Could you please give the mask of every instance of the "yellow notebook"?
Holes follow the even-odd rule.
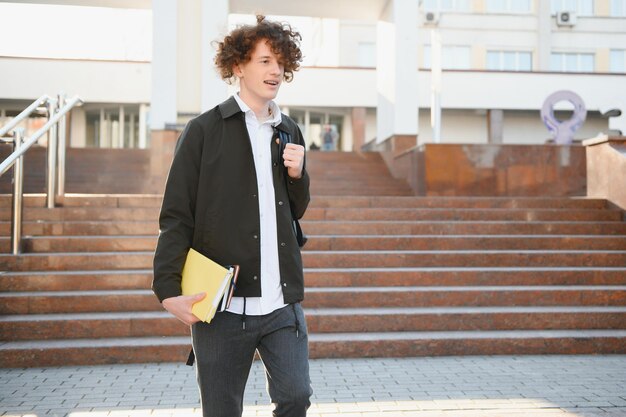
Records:
[[[234,268],[228,269],[218,264],[190,247],[182,272],[182,291],[183,295],[194,295],[205,291],[208,295],[201,301],[194,304],[192,308],[192,313],[202,321],[209,323],[215,315],[221,299],[224,298],[226,292],[229,288],[234,272]]]

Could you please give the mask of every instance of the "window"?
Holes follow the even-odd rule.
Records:
[[[626,73],[626,50],[610,50],[610,72]]]
[[[594,72],[594,54],[578,53],[552,53],[550,65],[552,71],[569,72]]]
[[[467,12],[471,11],[470,8],[470,0],[423,0],[422,5],[423,10],[430,11],[454,11]]]
[[[363,67],[376,67],[376,45],[372,42],[359,42],[358,47],[358,66]]]
[[[574,11],[577,15],[582,16],[594,16],[594,0],[551,0],[551,12],[554,16],[558,11]]]
[[[470,60],[470,46],[444,46],[442,49],[442,69],[471,69]],[[431,69],[431,45],[424,45],[424,68]]]
[[[532,67],[532,56],[531,52],[513,51],[487,51],[487,69],[492,70],[519,71],[531,71]]]
[[[611,16],[616,17],[626,17],[626,0],[611,0]]]
[[[486,8],[487,12],[494,13],[528,13],[531,11],[531,7],[530,0],[487,0],[486,4]]]

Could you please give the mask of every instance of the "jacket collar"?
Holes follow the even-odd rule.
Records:
[[[244,114],[233,96],[231,96],[225,101],[218,105],[221,114],[223,119],[229,118],[237,114]],[[281,123],[275,127],[282,131],[289,133],[287,127],[283,121]],[[286,116],[283,114],[281,114],[282,121]]]

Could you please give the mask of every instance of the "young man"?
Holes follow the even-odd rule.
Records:
[[[219,43],[215,62],[222,78],[229,81],[236,77],[240,85],[239,93],[211,110],[190,121],[179,139],[166,186],[160,217],[160,233],[155,255],[153,289],[165,309],[191,328],[203,412],[204,416],[227,417],[242,416],[244,390],[255,352],[259,353],[265,367],[269,394],[274,405],[273,416],[292,417],[305,416],[311,394],[308,361],[308,335],[304,316],[300,303],[304,294],[302,260],[292,221],[303,216],[309,201],[309,178],[305,168],[304,140],[296,122],[281,113],[274,101],[283,80],[290,81],[303,58],[299,47],[300,35],[288,25],[268,21],[257,15],[257,25],[236,28]],[[241,267],[234,297],[227,311],[216,314],[210,324],[200,322],[191,312],[191,306],[206,295],[181,296],[181,272],[188,250],[192,247],[222,265],[237,264]],[[283,148],[278,139],[278,130],[287,133],[292,141]]]

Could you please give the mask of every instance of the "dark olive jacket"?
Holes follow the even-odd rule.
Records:
[[[245,122],[245,116],[232,96],[226,101],[190,121],[178,140],[173,161],[167,181],[159,219],[160,231],[154,259],[154,275],[152,289],[160,300],[181,295],[181,273],[188,249],[192,247],[222,265],[239,264],[241,268],[235,294],[244,297],[261,297],[260,222],[257,181],[251,145]],[[310,200],[308,175],[305,169],[300,179],[285,178],[286,170],[279,162],[277,145],[273,138],[271,146],[276,209],[280,277],[285,303],[294,303],[303,299],[304,291],[302,259],[292,224],[292,210],[296,218],[302,218]],[[290,133],[293,143],[305,144],[296,122],[282,114],[282,123],[275,128]]]

